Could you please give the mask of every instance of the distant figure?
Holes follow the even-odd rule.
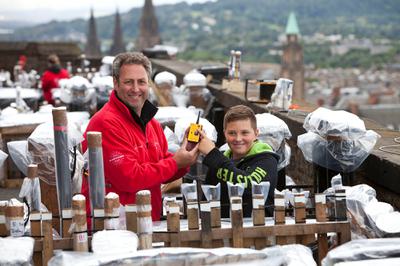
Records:
[[[332,90],[331,94],[328,101],[328,105],[331,107],[335,107],[339,100],[340,100],[341,94],[341,88],[339,87],[334,87]]]
[[[48,67],[46,71],[44,72],[41,80],[42,82],[42,87],[44,99],[50,104],[54,104],[54,102],[52,98],[52,90],[59,87],[59,80],[69,78],[69,74],[67,70],[66,70],[61,67],[59,59],[57,55],[53,54],[51,54],[48,58]]]
[[[20,55],[17,63],[14,67],[13,72],[15,85],[21,87],[25,87],[29,88],[30,86],[29,81],[29,77],[26,71],[25,72],[25,68],[27,60],[26,56],[22,55]]]

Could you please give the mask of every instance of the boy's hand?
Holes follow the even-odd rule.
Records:
[[[207,137],[204,131],[199,131],[200,135],[200,143],[198,148],[201,153],[205,155],[207,155],[211,150],[215,148],[215,146],[214,142]]]

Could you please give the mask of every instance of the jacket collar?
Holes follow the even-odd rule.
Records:
[[[145,102],[142,109],[140,118],[137,114],[133,109],[123,103],[119,98],[115,90],[116,89],[114,89],[111,94],[110,98],[110,102],[113,102],[116,106],[122,113],[130,118],[133,118],[134,121],[139,124],[142,130],[144,131],[147,124],[154,117],[158,110],[158,108],[156,107],[151,103],[147,100]]]

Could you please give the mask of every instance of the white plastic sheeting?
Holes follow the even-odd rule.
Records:
[[[99,254],[71,252],[62,252],[58,253],[50,260],[49,265],[53,266],[64,265],[71,265],[75,266],[84,265],[138,265],[142,266],[151,265],[165,266],[174,265],[184,265],[188,266],[207,265],[263,265],[278,266],[282,265],[295,266],[314,266],[316,264],[312,256],[311,250],[304,246],[300,245],[287,245],[285,246],[277,246],[261,250],[233,248],[201,249],[202,248],[162,248],[142,250],[136,252],[119,254]]]
[[[298,136],[297,145],[301,149],[306,160],[317,164],[321,166],[335,171],[348,173],[356,170],[371,152],[380,136],[374,131],[366,129],[363,121],[354,114],[344,111],[333,111],[321,107],[311,113],[309,113],[305,119],[303,127],[309,132]]]
[[[279,170],[287,166],[290,162],[291,150],[290,146],[286,144],[285,140],[290,139],[292,135],[286,123],[281,119],[271,114],[267,113],[263,113],[261,114],[256,114],[257,126],[259,130],[259,134],[258,138],[262,141],[270,145],[273,149],[280,157],[278,164],[278,170]]]
[[[389,265],[380,261],[381,259],[394,258],[400,258],[399,246],[400,244],[400,238],[388,238],[386,239],[363,239],[353,240],[338,247],[328,252],[327,256],[322,260],[322,266],[331,266],[336,265],[341,262],[357,261],[370,260],[375,260],[375,265]],[[396,261],[399,263],[400,259]],[[398,264],[391,264],[394,265],[400,265]]]
[[[22,265],[27,266],[32,265],[32,258],[34,246],[34,239],[30,237],[20,237],[16,238],[12,237],[8,237],[6,238],[0,238],[0,265]]]

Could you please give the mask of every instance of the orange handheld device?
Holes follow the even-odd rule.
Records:
[[[196,123],[191,123],[189,129],[188,135],[187,137],[188,141],[187,150],[192,150],[195,145],[200,141],[200,135],[198,131],[202,130],[202,126],[203,125],[199,124],[200,112],[199,112]]]

